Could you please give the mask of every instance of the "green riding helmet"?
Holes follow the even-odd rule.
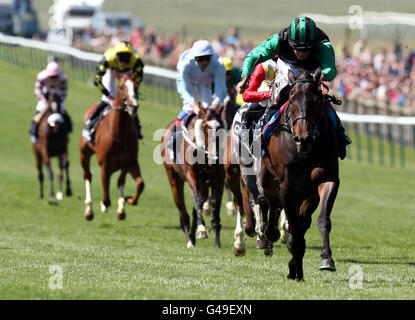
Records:
[[[315,22],[311,19],[305,16],[301,16],[292,20],[290,27],[288,31],[289,35],[288,41],[290,46],[294,49],[301,50],[307,50],[312,48],[316,43],[316,27]]]

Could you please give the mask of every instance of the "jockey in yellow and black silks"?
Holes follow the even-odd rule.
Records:
[[[112,101],[115,98],[116,92],[115,80],[123,75],[127,73],[137,73],[135,80],[139,86],[143,78],[143,71],[144,65],[138,54],[133,49],[130,43],[125,41],[120,41],[115,47],[108,49],[97,67],[94,83],[103,94],[102,98],[100,103],[86,122],[83,131],[83,137],[89,141],[91,141],[91,134],[97,125],[96,120],[100,114]],[[138,117],[137,115],[136,120],[139,133],[139,139],[142,139],[141,128]]]

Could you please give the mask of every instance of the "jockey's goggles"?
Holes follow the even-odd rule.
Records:
[[[128,63],[130,62],[131,57],[131,53],[127,52],[119,52],[121,53],[117,53],[117,58],[119,62]]]
[[[203,56],[195,57],[195,60],[199,62],[204,61],[210,61],[211,59],[211,55],[207,55]]]

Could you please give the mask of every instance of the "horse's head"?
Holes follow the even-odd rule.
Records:
[[[135,73],[131,74],[127,73],[120,78],[116,96],[115,99],[115,109],[121,109],[125,111],[132,117],[134,117],[137,111],[138,107],[138,84],[135,80],[137,74]]]
[[[48,106],[51,110],[52,112],[59,113],[61,112],[60,108],[62,100],[61,97],[61,93],[60,89],[53,85],[50,86],[44,89],[44,95],[47,101]]]
[[[291,89],[289,95],[289,111],[291,115],[290,119],[291,131],[299,154],[305,156],[310,152],[315,140],[319,134],[318,124],[322,113],[323,97],[321,91],[319,90],[320,86],[321,68],[318,68],[313,75],[305,71],[296,78],[290,70],[289,77],[291,84]]]
[[[219,159],[219,155],[223,151],[226,144],[226,135],[222,136],[223,133],[226,132],[226,121],[221,118],[221,113],[223,109],[223,104],[215,111],[211,109],[205,109],[201,108],[201,111],[196,119],[194,127],[196,142],[196,144],[199,150],[206,150],[208,157],[208,159],[215,162]],[[219,143],[217,143],[217,138],[219,139]],[[220,129],[224,129],[221,133]]]

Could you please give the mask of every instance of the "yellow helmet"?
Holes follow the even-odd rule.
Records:
[[[119,62],[130,63],[131,58],[134,52],[134,51],[130,43],[125,41],[120,41],[122,42],[118,42],[116,46],[114,47],[116,54],[117,58]]]
[[[232,59],[231,59],[228,57],[222,57],[222,61],[224,65],[226,71],[230,71],[234,68],[233,67]]]
[[[134,51],[131,44],[129,42],[125,41],[121,41],[117,43],[115,47],[115,51],[118,53],[125,52],[125,53],[129,53],[133,54],[134,52]]]

